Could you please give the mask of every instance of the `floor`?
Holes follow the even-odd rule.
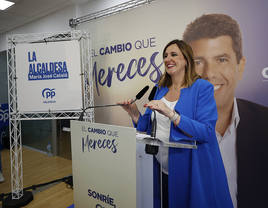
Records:
[[[45,154],[23,147],[23,182],[24,188],[39,184],[45,183],[68,176],[72,174],[72,160],[57,156],[49,156]],[[27,205],[26,208],[66,208],[73,204],[73,190],[68,187],[66,183],[60,182],[34,191],[34,200]],[[7,193],[11,192],[10,173],[10,153],[8,149],[4,149],[1,153],[2,157],[2,163],[3,173],[5,180],[3,183],[0,183],[0,193]],[[70,157],[70,152],[64,156]],[[0,202],[0,207],[2,206],[2,202]]]

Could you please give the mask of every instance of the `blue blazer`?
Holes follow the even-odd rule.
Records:
[[[181,115],[179,126],[176,126],[171,122],[170,133],[170,141],[175,142],[188,142],[197,141],[198,149],[187,149],[169,148],[169,178],[168,182],[169,192],[169,208],[231,208],[233,207],[230,195],[226,176],[215,132],[215,127],[217,119],[217,110],[214,98],[214,92],[213,85],[207,81],[202,79],[198,79],[190,87],[182,89],[179,99],[175,106],[175,111]],[[151,128],[151,116],[152,110],[146,109],[145,114],[140,116],[136,128],[140,131],[144,131],[150,134]],[[154,208],[160,207],[160,201],[159,170],[156,159],[154,159]],[[168,87],[162,87],[157,90],[154,100],[160,100],[168,91]]]

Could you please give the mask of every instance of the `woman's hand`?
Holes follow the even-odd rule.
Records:
[[[176,115],[175,111],[169,108],[165,103],[160,100],[153,100],[143,106],[146,107],[147,107],[151,109],[151,110],[155,110],[172,120],[175,126],[179,124],[180,120],[180,116],[178,116],[180,115],[174,116]],[[174,117],[175,116],[175,119]]]
[[[136,104],[134,102],[133,104],[133,99],[128,99],[130,100],[120,101],[122,102],[117,102],[117,104],[120,104],[123,109],[128,113],[134,122],[134,123],[138,124],[137,123],[139,119],[140,113],[138,109]]]
[[[173,110],[168,107],[165,103],[160,100],[153,100],[143,106],[146,107],[147,107],[151,109],[151,110],[155,110],[169,118],[171,118],[174,114]]]

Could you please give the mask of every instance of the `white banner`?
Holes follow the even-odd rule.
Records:
[[[76,39],[71,41],[41,43],[36,43],[18,44],[15,49],[16,51],[16,64],[17,86],[18,108],[19,112],[36,112],[64,110],[81,110],[82,106],[81,77],[80,48],[79,43]]]
[[[134,128],[122,127],[100,124],[77,121],[71,121],[72,162],[74,187],[74,200],[75,208],[114,208],[118,207],[125,208],[136,208],[136,131]]]

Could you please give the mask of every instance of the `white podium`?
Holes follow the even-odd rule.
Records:
[[[193,149],[197,148],[196,144],[164,143],[156,139],[153,139],[143,134],[136,134],[136,129],[132,128],[102,124],[92,123],[81,121],[71,121],[72,164],[73,172],[74,204],[76,208],[108,208],[112,207],[125,208],[153,208],[153,156],[145,153],[145,144],[177,148],[189,148]]]
[[[153,205],[153,167],[152,156],[144,153],[144,144],[140,143],[136,143],[136,130],[133,128],[123,127],[101,124],[91,123],[80,121],[71,121],[72,164],[73,169],[74,201],[75,208],[84,208],[88,207],[97,208],[123,207],[134,208],[138,207],[143,208],[151,208]]]

